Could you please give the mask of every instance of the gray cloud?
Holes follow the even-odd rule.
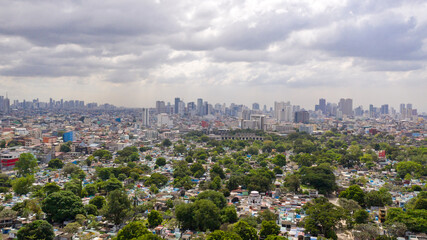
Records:
[[[53,86],[52,82],[67,79],[76,83],[75,92],[81,83],[102,84],[105,91],[129,84],[148,84],[153,88],[171,85],[196,86],[200,89],[211,86],[224,87],[237,92],[250,88],[268,89],[273,86],[277,89],[281,87],[292,89],[339,88],[362,88],[366,86],[392,86],[403,89],[412,81],[427,88],[424,78],[427,64],[427,4],[420,0],[306,1],[228,1],[164,0],[84,1],[74,0],[54,1],[40,0],[34,1],[19,0],[3,2],[0,12],[0,74],[11,90],[26,84],[26,80],[36,76],[40,82],[49,82],[48,86]],[[93,94],[104,99],[102,91]]]

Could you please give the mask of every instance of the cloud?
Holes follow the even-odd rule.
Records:
[[[307,90],[315,91],[320,88],[333,95],[338,88],[357,89],[385,86],[409,90],[415,81],[419,87],[427,87],[424,79],[427,63],[427,3],[420,0],[373,0],[351,1],[329,0],[322,1],[298,0],[248,1],[232,0],[203,1],[189,0],[162,0],[84,1],[76,0],[54,1],[40,0],[34,1],[18,0],[4,2],[0,11],[0,82],[11,89],[18,89],[36,78],[38,84],[33,84],[35,96],[42,86],[64,89],[51,83],[67,81],[75,83],[69,93],[85,92],[89,84],[93,96],[102,100],[106,91],[117,92],[117,87],[139,93],[138,87],[185,89],[195,89],[226,88],[238,98],[250,89],[263,91],[280,89]],[[426,102],[425,97],[418,100]]]

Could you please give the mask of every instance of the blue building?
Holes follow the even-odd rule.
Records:
[[[67,132],[63,134],[63,141],[66,142],[70,141],[73,142],[75,140],[74,137],[75,139],[74,132],[72,131],[68,132]]]

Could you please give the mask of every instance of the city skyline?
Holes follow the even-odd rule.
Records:
[[[44,96],[68,99],[83,99],[88,102],[108,102],[118,106],[135,107],[146,107],[157,99],[178,95],[185,99],[192,99],[202,96],[212,102],[231,102],[271,104],[276,100],[291,100],[307,108],[318,99],[324,97],[336,101],[343,97],[356,99],[355,105],[380,105],[386,103],[396,107],[401,102],[409,102],[418,106],[421,111],[426,112],[427,59],[425,27],[427,20],[424,16],[427,4],[417,1],[348,1],[344,2],[326,1],[314,4],[309,1],[232,2],[226,1],[206,1],[202,3],[191,1],[142,1],[127,0],[119,2],[31,1],[11,1],[4,3],[0,12],[0,82],[2,91],[12,93],[11,98],[20,99]]]
[[[47,101],[40,100],[39,98],[29,99],[11,99],[0,95],[0,112],[5,106],[5,101],[7,98],[10,107],[15,106],[15,103],[23,104],[25,102],[31,104],[41,103],[40,108],[44,109],[49,108],[77,108],[84,107],[88,108],[107,107],[113,106],[116,107],[133,108],[148,109],[159,109],[168,106],[172,108],[170,113],[176,114],[183,111],[188,108],[188,104],[192,104],[192,106],[198,113],[198,115],[205,115],[200,113],[205,106],[201,106],[204,104],[208,104],[212,106],[219,104],[229,107],[233,104],[237,106],[241,105],[253,110],[263,110],[265,106],[267,111],[272,110],[275,115],[279,115],[275,110],[284,107],[281,105],[297,106],[298,110],[293,110],[292,112],[299,111],[299,110],[314,111],[320,110],[324,114],[327,107],[334,107],[342,110],[342,113],[346,115],[359,115],[357,111],[370,112],[377,110],[382,114],[391,114],[391,108],[397,113],[402,112],[402,107],[411,106],[410,108],[418,111],[418,114],[425,115],[426,113],[421,111],[416,105],[414,108],[412,103],[400,103],[397,107],[386,103],[378,105],[373,104],[363,105],[353,104],[354,99],[348,98],[340,98],[339,101],[334,102],[324,98],[319,98],[317,104],[315,103],[310,107],[305,107],[295,102],[287,100],[286,101],[280,100],[276,101],[271,105],[254,102],[247,104],[236,102],[211,102],[206,99],[200,98],[192,100],[186,100],[180,97],[174,97],[173,101],[157,100],[152,104],[147,107],[136,107],[116,106],[110,103],[90,102],[83,101],[80,99],[55,99],[51,98]],[[167,111],[165,109],[157,113]]]

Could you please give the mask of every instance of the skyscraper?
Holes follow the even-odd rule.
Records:
[[[158,114],[162,113],[166,113],[166,106],[164,101],[156,101],[156,111]]]
[[[389,113],[389,108],[388,104],[383,104],[385,105],[382,105],[380,109],[380,113],[383,115],[388,115]]]
[[[149,109],[147,108],[143,108],[142,111],[142,126],[146,127],[150,126],[150,118]]]
[[[253,103],[252,105],[252,109],[255,110],[259,110],[260,108],[259,104],[257,103]]]
[[[353,110],[352,99],[342,99],[344,98],[340,99],[338,106],[339,110],[343,113],[342,114],[349,116],[352,116],[353,114]]]
[[[197,98],[197,112],[199,116],[203,116],[203,111],[204,113],[203,108],[203,99],[199,98],[198,100]]]
[[[301,123],[308,124],[309,122],[309,113],[306,111],[298,111],[294,113],[296,114],[295,115],[294,122],[297,123]]]
[[[319,100],[319,110],[321,110],[324,115],[326,112],[326,100],[322,98],[320,99]]]
[[[174,113],[177,114],[179,113],[179,104],[181,100],[179,99],[181,98],[175,98]]]

